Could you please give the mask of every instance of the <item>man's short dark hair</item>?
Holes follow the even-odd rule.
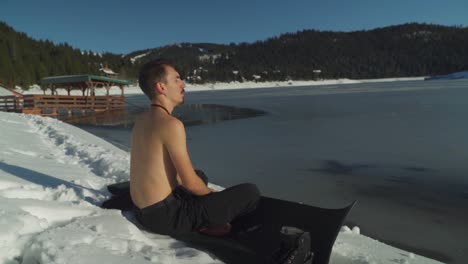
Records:
[[[158,59],[149,62],[143,65],[140,71],[139,80],[139,85],[143,92],[147,95],[150,100],[152,100],[156,97],[156,93],[154,87],[157,82],[166,82],[166,66],[175,67],[166,60]]]

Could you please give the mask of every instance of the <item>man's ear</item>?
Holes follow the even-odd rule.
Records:
[[[153,87],[155,88],[157,93],[160,94],[166,95],[165,94],[166,92],[163,86],[163,83],[160,82],[156,82],[155,86]]]

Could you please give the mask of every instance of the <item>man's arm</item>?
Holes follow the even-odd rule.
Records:
[[[205,195],[212,192],[196,174],[191,162],[187,149],[185,129],[182,122],[174,118],[169,121],[163,135],[164,142],[174,166],[180,179],[181,185],[190,192],[196,195]]]

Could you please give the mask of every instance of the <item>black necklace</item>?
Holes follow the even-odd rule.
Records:
[[[162,110],[166,110],[164,111],[169,115],[171,115],[169,111],[163,106],[159,104],[151,104],[152,107],[158,107],[164,109]]]

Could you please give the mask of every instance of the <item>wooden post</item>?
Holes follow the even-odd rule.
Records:
[[[121,96],[124,97],[124,86],[123,85],[119,85],[119,86],[121,90]]]

